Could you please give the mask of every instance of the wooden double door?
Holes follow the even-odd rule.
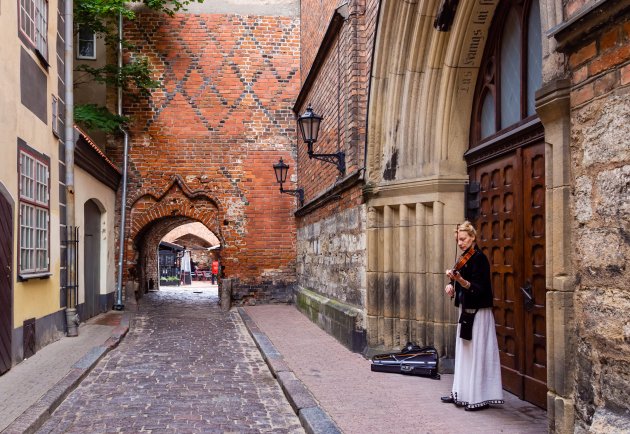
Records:
[[[546,296],[545,273],[545,178],[544,143],[540,141],[513,150],[486,161],[470,166],[471,185],[476,181],[478,188],[477,198],[479,207],[474,222],[479,232],[479,245],[490,260],[494,295],[494,312],[502,372],[503,387],[520,398],[546,409],[546,339],[545,300]]]

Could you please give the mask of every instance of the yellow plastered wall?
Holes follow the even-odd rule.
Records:
[[[51,110],[52,94],[57,92],[58,75],[56,58],[57,10],[57,0],[51,0],[48,4],[49,10],[48,33],[49,67],[40,66],[47,77],[46,103],[48,110],[48,118],[46,124],[21,103],[20,76],[20,51],[23,47],[37,63],[41,65],[33,50],[22,42],[18,35],[18,2],[2,2],[0,14],[0,98],[0,146],[2,163],[0,165],[0,181],[8,192],[14,203],[12,280],[13,284],[13,323],[16,328],[22,326],[24,319],[45,317],[59,310],[60,274],[59,221],[59,170],[58,139],[52,134],[51,121]],[[50,243],[49,252],[50,276],[46,278],[21,281],[18,276],[19,234],[19,206],[17,138],[22,138],[32,149],[50,158],[50,169],[49,189],[50,193],[49,212],[50,217],[49,232]]]

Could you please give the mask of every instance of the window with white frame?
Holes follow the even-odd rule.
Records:
[[[48,59],[47,35],[48,27],[48,0],[19,0],[20,7],[19,26],[20,30],[43,57]]]
[[[21,275],[40,273],[49,271],[49,162],[47,158],[24,148],[20,148],[19,165],[20,213],[20,262],[19,267]]]
[[[96,35],[94,31],[90,29],[81,28],[78,32],[77,37],[77,59],[96,59]]]

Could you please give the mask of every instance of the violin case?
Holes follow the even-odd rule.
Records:
[[[376,355],[372,357],[371,371],[378,372],[382,372],[429,377],[435,379],[440,379],[440,374],[438,373],[439,361],[438,351],[432,346],[421,347],[410,342],[399,352]]]

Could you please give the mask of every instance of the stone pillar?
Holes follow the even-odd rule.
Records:
[[[415,253],[415,265],[416,269],[415,278],[416,292],[415,311],[415,315],[417,331],[416,334],[418,343],[425,345],[428,343],[427,328],[428,314],[427,291],[427,258],[426,215],[426,208],[424,204],[420,203],[416,203],[415,224],[416,222],[415,242],[416,246]]]
[[[399,208],[399,243],[398,247],[399,251],[399,313],[398,311],[399,322],[398,337],[399,345],[404,345],[410,340],[409,329],[409,304],[410,300],[409,295],[408,275],[409,247],[409,213],[407,205],[402,204]]]
[[[429,293],[432,298],[433,321],[434,320],[433,340],[440,354],[444,355],[446,346],[445,335],[445,305],[443,293],[441,288],[443,283],[445,270],[443,257],[444,253],[444,203],[437,201],[433,201],[433,213],[431,250],[433,253],[430,262],[431,284],[428,289]]]
[[[546,198],[546,284],[548,291],[546,300],[547,368],[548,404],[548,414],[551,432],[572,434],[574,422],[574,383],[575,361],[572,355],[576,354],[574,308],[573,304],[574,290],[574,273],[572,269],[571,259],[573,250],[571,244],[570,183],[570,82],[564,79],[548,82],[536,94],[537,111],[545,129],[546,150],[545,154]]]
[[[394,316],[393,305],[393,262],[392,264],[393,249],[392,207],[386,205],[384,208],[384,226],[383,230],[384,234],[383,245],[384,257],[383,274],[384,272],[383,285],[383,344],[387,347],[393,347],[393,320]]]
[[[377,211],[374,207],[370,207],[368,211],[367,238],[368,250],[367,287],[367,323],[368,347],[376,347],[379,343],[378,335],[379,329],[378,325],[379,319],[378,311],[379,305],[378,301],[379,291],[379,279],[382,283],[378,269],[379,236],[378,219],[378,215]]]

